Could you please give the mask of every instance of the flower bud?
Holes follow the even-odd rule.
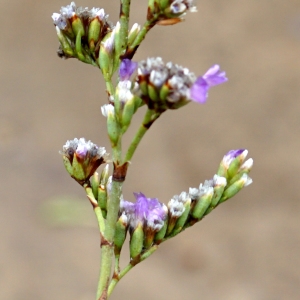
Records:
[[[149,0],[148,5],[148,12],[147,19],[150,20],[154,19],[158,19],[157,24],[162,25],[176,24],[172,20],[174,19],[180,21],[186,13],[188,11],[193,12],[197,11],[196,7],[193,3],[193,0]]]
[[[98,194],[99,184],[100,180],[98,172],[95,172],[91,178],[91,186],[93,194],[96,200],[97,198],[98,200]]]
[[[73,140],[68,140],[63,147],[63,151],[59,152],[62,154],[65,167],[71,176],[73,178],[80,184],[82,185],[89,180],[99,166],[106,161],[107,156],[106,151],[104,147],[99,147],[91,142],[92,141],[87,141],[83,138],[78,139],[76,138]]]
[[[168,226],[166,235],[168,236],[173,230],[177,220],[182,216],[185,210],[185,208],[184,204],[182,200],[178,195],[174,195],[172,199],[169,201],[167,207],[168,205],[169,215]]]
[[[224,177],[229,181],[233,177],[237,174],[239,169],[242,165],[247,155],[248,151],[249,150],[243,149],[239,149],[235,150],[230,150],[223,158],[221,162],[218,170],[217,175]]]
[[[213,184],[214,194],[211,201],[211,207],[215,208],[214,207],[218,204],[220,199],[227,184],[227,181],[225,177],[217,176],[219,175],[214,175],[213,180]]]
[[[135,23],[132,27],[130,31],[129,30],[128,39],[128,46],[130,46],[134,41],[140,31],[140,29],[141,29],[139,24]]]
[[[183,214],[179,217],[175,225],[174,229],[177,233],[181,231],[185,224],[188,218],[190,212],[191,204],[191,199],[188,194],[189,193],[183,192],[179,195],[179,197],[184,205],[185,210],[184,210]]]
[[[99,53],[98,64],[101,70],[105,80],[108,81],[111,79],[113,72],[114,51],[114,43],[115,29],[111,32],[107,33],[105,37],[103,39],[100,45],[100,51]]]
[[[123,245],[126,238],[127,230],[129,221],[128,218],[125,213],[122,213],[118,220],[116,224],[116,228],[114,240],[115,251],[115,255],[119,255],[121,251]]]
[[[120,136],[120,127],[115,115],[115,110],[113,105],[111,104],[106,104],[101,107],[101,111],[103,115],[103,116],[107,117],[107,129],[109,138],[113,147],[116,145]]]
[[[106,218],[107,208],[107,185],[109,177],[109,165],[107,164],[103,170],[101,174],[100,180],[98,188],[98,195],[97,200],[98,198],[98,204],[101,209],[104,218],[105,216]]]
[[[211,204],[211,200],[213,196],[214,191],[212,186],[209,185],[211,184],[203,183],[205,184],[200,184],[198,196],[196,197],[195,204],[192,209],[191,214],[194,218],[200,220],[205,214],[205,213],[210,206]]]
[[[142,251],[144,242],[144,233],[142,224],[140,223],[133,231],[131,235],[130,244],[130,255],[131,259],[133,259],[140,255]]]
[[[251,184],[252,183],[252,179],[247,175],[249,174],[244,173],[240,179],[236,181],[231,185],[226,188],[219,203],[221,203],[227,200],[232,197],[239,192],[242,188]]]

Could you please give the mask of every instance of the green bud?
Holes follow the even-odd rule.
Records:
[[[199,220],[205,215],[205,213],[211,204],[212,196],[213,198],[214,191],[212,187],[206,187],[202,194],[196,202],[195,206],[193,208],[191,213],[193,217]]]
[[[133,259],[140,255],[142,251],[144,242],[144,233],[142,224],[138,224],[138,225],[134,230],[132,233],[130,241],[130,255],[131,259]]]
[[[65,56],[69,57],[73,57],[74,56],[74,52],[68,39],[62,32],[58,27],[59,26],[56,26],[56,30],[59,41],[61,45],[61,47],[65,55]]]
[[[114,31],[107,33],[105,37],[103,39],[100,45],[100,49],[99,53],[98,64],[103,74],[105,80],[108,81],[111,79],[113,73],[114,49]]]
[[[128,220],[127,216],[123,213],[119,218],[116,224],[116,227],[114,241],[115,251],[115,255],[119,255],[121,251],[123,245],[126,238],[127,231],[128,225]]]
[[[164,222],[164,224],[162,228],[157,232],[154,238],[154,240],[156,244],[160,244],[165,236],[167,231],[168,223],[168,215],[167,218]]]
[[[96,200],[98,198],[98,194],[99,182],[99,175],[96,171],[93,176],[91,178],[91,185],[93,194]]]
[[[101,107],[102,114],[106,117],[107,117],[107,127],[108,135],[112,145],[112,147],[115,147],[118,142],[118,140],[120,136],[120,127],[115,114],[115,110],[113,105],[111,104],[106,104]]]
[[[105,188],[108,181],[109,175],[109,164],[106,164],[106,165],[103,170],[101,174],[100,181],[100,186],[104,188]]]
[[[123,131],[124,133],[129,126],[131,122],[132,116],[134,115],[135,109],[135,99],[133,96],[131,99],[127,100],[127,101],[125,104],[122,112],[121,125],[123,129]]]
[[[191,200],[192,199],[188,198],[186,199],[185,200],[184,207],[185,209],[183,213],[178,219],[174,228],[174,231],[179,232],[181,231],[187,220],[190,212],[191,204]]]
[[[227,181],[225,177],[221,177],[217,175],[215,175],[213,179],[214,181],[214,194],[211,201],[211,206],[214,207],[218,204],[221,197],[223,193],[227,183]]]
[[[140,30],[140,25],[136,23],[132,26],[132,27],[128,35],[128,46],[130,46],[134,41],[138,34]]]
[[[233,184],[226,188],[223,194],[221,199],[220,199],[219,203],[221,203],[227,200],[232,197],[236,194],[244,187],[252,183],[252,179],[246,174],[243,174],[241,178],[233,183]]]
[[[120,31],[121,27],[120,22],[117,22],[115,27],[114,30],[114,66],[114,70],[116,70],[118,68],[120,60],[120,56],[122,51],[122,43]]]

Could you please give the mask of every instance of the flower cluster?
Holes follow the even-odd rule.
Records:
[[[100,43],[113,29],[113,25],[107,21],[108,15],[105,14],[104,9],[94,8],[88,10],[88,8],[76,7],[75,3],[71,1],[71,4],[61,8],[60,13],[53,13],[52,17],[60,43],[60,47],[58,51],[58,55],[65,58],[76,57],[82,61],[93,64],[97,64],[97,58],[99,57]]]
[[[77,138],[67,141],[60,153],[62,154],[65,167],[68,172],[75,180],[81,184],[83,184],[88,181],[90,177],[94,174],[97,168],[102,164],[106,162],[107,156],[106,151],[104,147],[99,147],[91,142],[92,141],[87,141],[83,138],[78,139]]]
[[[254,162],[251,158],[245,161],[247,150],[241,149],[231,151],[226,154],[221,162],[220,169],[224,171],[222,176],[218,174],[214,175],[212,179],[206,181],[197,188],[190,188],[188,192],[183,192],[179,195],[175,195],[168,203],[167,206],[161,203],[155,198],[147,198],[143,193],[135,193],[136,202],[132,203],[121,199],[119,217],[115,242],[116,252],[120,253],[123,244],[125,240],[127,230],[129,229],[130,237],[130,253],[132,260],[148,249],[153,245],[158,245],[163,241],[178,234],[185,229],[193,225],[209,213],[221,203],[232,197],[244,187],[252,183],[252,179],[248,175]]]
[[[162,0],[164,1],[158,0],[149,0],[148,13],[147,19],[149,20],[158,19],[157,24],[162,25],[172,25],[178,23],[183,18],[187,11],[194,12],[198,11],[194,3],[194,0]]]
[[[191,101],[202,103],[206,101],[209,88],[227,81],[225,72],[221,71],[218,65],[213,66],[202,76],[197,77],[186,68],[184,68],[171,62],[165,64],[161,58],[157,57],[158,58],[149,58],[139,63],[137,71],[138,75],[137,78],[138,88],[142,98],[151,110],[164,111],[167,109],[176,109],[181,107]]]

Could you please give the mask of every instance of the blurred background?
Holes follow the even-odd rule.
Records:
[[[151,56],[161,56],[166,61],[173,61],[201,75],[216,62],[227,72],[229,82],[210,91],[209,100],[205,105],[190,104],[180,110],[167,112],[156,122],[141,144],[131,165],[124,191],[125,199],[134,201],[133,192],[141,191],[166,203],[173,196],[214,176],[222,156],[230,149],[247,148],[254,161],[253,183],[234,198],[222,205],[201,222],[174,239],[162,245],[154,255],[131,271],[119,284],[111,299],[174,299],[275,300],[300,298],[300,229],[299,139],[300,117],[300,0],[263,0],[259,1],[241,0],[198,0],[198,13],[187,15],[186,22],[173,26],[154,28],[138,50],[135,61]],[[0,209],[0,298],[10,300],[30,299],[55,300],[73,299],[84,300],[94,299],[98,277],[99,259],[99,236],[93,212],[82,189],[65,171],[58,151],[67,140],[82,136],[110,150],[105,130],[105,121],[100,112],[100,106],[106,102],[105,87],[99,70],[74,59],[64,61],[57,57],[58,40],[50,15],[69,3],[60,1],[1,0],[0,85],[0,166],[1,174]],[[103,7],[115,24],[118,16],[119,0],[82,1],[75,3],[79,6]],[[147,1],[132,0],[132,22],[144,23]],[[71,205],[64,209],[64,218],[53,208],[58,202],[61,209],[68,200]],[[132,127],[138,126],[141,118],[139,113],[134,120]],[[129,140],[133,130],[126,134]],[[127,261],[128,253],[126,248],[124,255]]]

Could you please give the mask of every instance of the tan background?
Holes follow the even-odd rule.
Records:
[[[132,191],[140,191],[166,202],[174,195],[211,177],[215,172],[221,158],[228,150],[243,147],[249,149],[249,156],[254,158],[253,184],[236,197],[220,207],[199,224],[167,243],[147,261],[137,267],[121,282],[112,299],[174,299],[275,300],[300,298],[299,170],[300,84],[300,0],[281,1],[277,0],[198,0],[198,14],[188,14],[186,22],[175,26],[154,28],[138,52],[136,60],[159,55],[189,68],[197,74],[203,74],[213,63],[219,63],[229,77],[229,82],[212,90],[207,105],[190,104],[181,110],[166,113],[153,127],[140,146],[133,161],[124,193],[126,199],[133,200]],[[69,3],[59,0],[47,1],[21,0],[17,1],[1,0],[0,85],[1,104],[0,119],[0,167],[1,173],[0,228],[0,299],[83,300],[94,299],[99,263],[99,240],[93,213],[79,186],[69,178],[63,167],[58,151],[67,139],[83,136],[109,148],[105,130],[105,121],[100,112],[100,107],[106,100],[103,81],[97,69],[74,60],[62,61],[55,54],[58,43],[50,15]],[[50,226],[45,215],[45,207],[54,198],[65,198],[64,194],[81,200],[84,208],[83,219],[74,226]],[[82,1],[76,5],[104,7],[111,20],[117,22],[118,1]],[[132,0],[133,20],[142,23],[145,15],[146,1]],[[140,121],[138,116],[133,123],[136,127]]]

